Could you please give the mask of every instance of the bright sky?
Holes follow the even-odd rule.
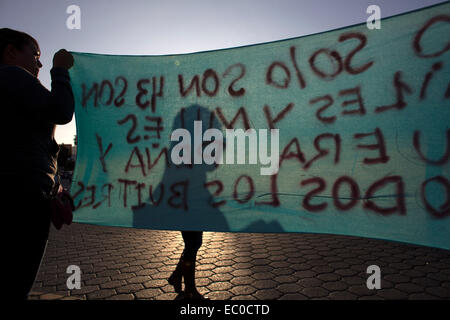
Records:
[[[50,89],[50,74],[53,54],[61,48],[73,51],[112,54],[128,54],[145,55],[172,54],[204,51],[272,41],[316,33],[365,22],[369,16],[366,12],[367,7],[374,4],[380,6],[382,18],[447,1],[439,0],[262,0],[150,0],[145,1],[123,0],[39,0],[35,1],[23,0],[0,0],[0,27],[7,27],[29,33],[39,42],[42,53],[41,60],[43,67],[40,72],[39,78],[44,86]],[[75,120],[64,126],[58,126],[55,139],[60,143],[73,144],[73,138],[76,133]],[[78,5],[81,10],[81,30],[69,30],[66,26],[66,21],[69,15],[66,11],[69,5]]]

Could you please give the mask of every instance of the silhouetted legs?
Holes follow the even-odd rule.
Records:
[[[184,277],[185,289],[185,296],[189,299],[201,299],[203,298],[196,288],[195,281],[195,265],[197,253],[202,244],[202,232],[198,231],[182,231],[182,236],[184,241],[185,247],[175,270],[169,278],[169,283],[174,286],[175,291],[179,293],[181,292],[182,282],[182,277]]]
[[[33,192],[29,186],[23,186],[22,181],[8,181],[4,178],[0,183],[0,201],[7,208],[12,210],[4,211],[2,216],[4,229],[2,245],[2,259],[7,265],[9,271],[2,284],[2,288],[6,291],[11,299],[27,299],[29,293],[33,286],[37,274],[46,248],[50,225],[50,211],[48,201],[35,192]]]

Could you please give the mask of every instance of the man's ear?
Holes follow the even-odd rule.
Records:
[[[5,64],[6,63],[14,61],[17,55],[17,49],[14,45],[10,44],[8,44],[5,49],[3,55],[2,60]]]

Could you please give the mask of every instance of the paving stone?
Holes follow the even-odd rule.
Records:
[[[278,291],[274,289],[264,289],[262,290],[258,290],[253,296],[260,300],[273,300],[277,299],[283,295]]]
[[[174,292],[167,292],[169,293],[164,293],[156,296],[155,299],[156,300],[175,300],[177,298],[178,294]]]
[[[358,272],[352,269],[348,268],[346,269],[338,269],[334,271],[335,273],[340,275],[343,276],[353,276],[357,274],[358,274]]]
[[[326,282],[322,284],[322,287],[331,292],[347,290],[349,287],[347,283],[340,281],[334,281],[332,282]]]
[[[450,275],[443,273],[439,273],[440,272],[436,273],[432,273],[427,275],[427,277],[432,279],[434,280],[441,281],[445,282],[450,283]]]
[[[210,273],[212,274],[208,276],[210,280],[215,282],[224,281],[229,281],[233,279],[234,277],[230,273],[220,274],[216,274]],[[196,278],[202,278],[202,275],[198,273],[196,274]]]
[[[236,263],[232,266],[236,269],[252,269],[250,268],[254,267],[252,263],[244,262],[246,263]]]
[[[132,273],[118,273],[120,274],[113,275],[111,276],[111,280],[126,280],[135,277],[136,275]]]
[[[342,278],[341,277],[341,276],[337,274],[333,273],[324,273],[317,275],[317,278],[323,281],[336,281]]]
[[[409,296],[406,293],[401,291],[394,288],[392,289],[384,289],[378,290],[377,295],[390,300],[396,300],[405,299]]]
[[[94,300],[99,299],[103,299],[108,298],[114,295],[116,295],[116,291],[112,289],[103,289],[101,290],[95,291],[88,294],[87,293],[87,297],[90,301],[92,299]]]
[[[275,269],[281,268],[279,269],[283,268],[286,268],[291,266],[292,264],[286,261],[274,261],[276,262],[272,262],[271,261],[270,266]]]
[[[220,280],[218,281],[214,281],[209,278],[205,277],[206,278],[196,278],[196,285],[199,286],[207,286],[211,284],[212,283],[216,282],[220,282]],[[225,279],[220,279],[223,280]]]
[[[305,288],[310,287],[317,287],[321,286],[323,282],[320,280],[316,278],[306,278],[298,281],[298,284],[303,287]]]
[[[119,287],[117,287],[116,290],[119,293],[133,293],[140,290],[144,288],[145,287],[141,284],[130,284],[125,286]]]
[[[233,257],[235,258],[231,259],[237,263],[247,263],[253,260],[252,259],[251,257],[250,257]],[[237,268],[238,268],[236,264],[235,266]],[[252,265],[251,263],[250,265]]]
[[[337,292],[333,292],[329,293],[328,297],[333,300],[355,300],[359,297],[358,296],[354,294],[347,291],[341,291]]]
[[[383,278],[394,283],[394,284],[401,283],[408,283],[412,280],[410,278],[402,274],[398,273],[399,274],[392,274],[384,276]]]
[[[283,300],[307,300],[308,298],[308,297],[299,293],[291,293],[287,294],[284,294],[278,299]]]
[[[136,298],[139,299],[153,299],[155,298],[163,292],[159,289],[145,289],[135,293]]]
[[[320,298],[329,295],[329,291],[321,287],[310,287],[302,289],[300,293],[308,297],[309,298]]]
[[[268,259],[256,259],[252,258],[251,263],[254,266],[264,266],[269,265],[272,261]]]
[[[145,288],[159,288],[164,286],[168,284],[167,279],[160,279],[156,280],[152,280],[141,283]]]
[[[71,290],[72,295],[73,294],[80,295],[86,294],[99,290],[99,286],[95,285],[90,285],[92,286],[81,286],[81,288],[79,289],[75,289]]]
[[[449,296],[450,292],[450,291],[448,288],[440,287],[430,287],[432,288],[427,288],[426,291],[427,293],[431,294],[440,298],[444,298]]]
[[[278,269],[273,269],[271,272],[275,275],[289,275],[293,273],[294,271],[292,269],[288,268],[280,268]]]
[[[277,290],[284,294],[293,293],[299,292],[301,287],[299,285],[290,283],[292,284],[282,284],[277,287]]]
[[[146,276],[150,278],[153,275],[157,273],[162,272],[158,269],[143,269],[136,272],[134,272],[135,276]],[[169,271],[171,271],[175,270],[175,266],[171,267],[167,267],[169,268]]]
[[[377,290],[375,289],[371,290],[366,287],[366,285],[357,285],[355,286],[350,286],[348,290],[350,292],[359,296],[363,296],[376,294],[377,292]]]
[[[293,283],[297,282],[298,278],[298,277],[290,275],[280,275],[282,276],[277,276],[272,279],[278,283],[282,284],[287,283]],[[310,276],[312,276],[311,274]]]
[[[367,279],[368,278],[363,278],[356,276],[352,276],[348,277],[342,277],[341,281],[343,281],[350,285],[359,285],[363,284],[366,285]],[[382,279],[381,279],[382,281],[384,280]]]
[[[304,263],[305,264],[301,264],[297,266],[296,265],[296,270],[299,271],[311,270],[312,268],[312,266],[308,264]]]
[[[41,300],[55,300],[64,298],[64,296],[62,295],[51,293],[47,293],[42,295],[39,297]]]
[[[214,300],[228,300],[232,297],[232,293],[231,293],[227,291],[212,291],[214,292],[210,292],[205,296],[209,299]]]
[[[111,280],[105,283],[100,284],[100,288],[103,289],[112,289],[118,287],[123,286],[127,284],[125,280],[119,280],[111,281]]]
[[[259,280],[265,280],[274,278],[274,274],[266,272],[257,272],[259,273],[254,273],[251,275],[254,279]]]
[[[393,288],[399,285],[400,284],[395,284],[391,282],[384,279],[381,279],[381,283],[380,285],[382,289],[384,289]]]
[[[96,272],[96,277],[109,277],[120,274],[119,270],[106,270],[104,271]],[[83,277],[84,279],[84,276]]]
[[[435,280],[428,277],[422,277],[420,278],[413,278],[411,281],[411,282],[423,287],[435,287],[439,286],[440,282],[440,281]]]
[[[411,283],[403,283],[395,285],[395,288],[399,290],[408,294],[415,293],[419,293],[423,291],[423,287],[421,287],[415,284]],[[382,286],[382,288],[386,288],[384,287]]]
[[[275,255],[271,256],[269,254],[267,258],[272,261],[284,261],[288,259],[288,257],[284,255]]]
[[[229,282],[213,282],[207,286],[208,289],[212,291],[222,291],[229,290],[232,286],[233,285]]]
[[[135,296],[133,294],[129,293],[127,294],[117,294],[112,296],[107,299],[111,300],[134,300],[135,298]]]
[[[327,265],[319,265],[321,266],[316,266],[310,269],[318,274],[320,274],[329,273],[334,271],[334,268],[331,267]]]
[[[267,289],[274,288],[278,285],[277,282],[276,282],[272,280],[257,280],[253,282],[250,284],[254,287],[258,289]]]
[[[236,269],[238,270],[234,270],[230,273],[234,276],[237,277],[242,276],[240,277],[244,276],[247,276],[252,275],[252,271],[247,269]]]
[[[151,279],[156,280],[161,280],[161,279],[165,280],[169,278],[172,273],[173,272],[167,271],[169,272],[159,272],[154,274],[150,277],[144,277],[143,276],[142,281],[147,281]],[[129,281],[133,282],[133,278],[128,279],[130,280],[126,280],[129,282]]]
[[[217,267],[213,269],[213,272],[217,274],[226,273],[232,272],[234,270],[233,267],[229,266],[225,267]]]
[[[237,285],[246,285],[254,282],[256,280],[249,276],[241,276],[239,277],[232,277],[234,278],[230,280],[231,283],[236,286]]]
[[[71,300],[73,301],[78,300],[82,300],[82,298],[80,297],[70,296],[66,296],[61,299],[62,300]]]
[[[235,264],[236,263],[232,260],[220,260],[214,263],[217,266],[231,266]]]
[[[242,285],[238,286],[235,286],[229,291],[235,295],[239,296],[246,295],[250,295],[255,292],[256,292],[256,289],[254,287],[246,285]]]
[[[421,293],[414,293],[409,295],[408,298],[410,300],[436,300],[441,299],[433,295],[423,292]]]
[[[133,277],[126,280],[126,282],[130,284],[137,283],[142,283],[146,282],[150,280],[150,277],[146,276],[135,276],[137,277]]]
[[[100,278],[95,277],[95,278],[88,280],[84,280],[84,283],[87,285],[100,285],[105,284],[111,282],[110,278],[108,277],[98,277]]]
[[[272,272],[275,269],[271,266],[265,265],[267,266],[252,266],[250,269],[252,272],[257,273],[257,272],[264,273]]]
[[[236,296],[232,296],[230,300],[257,300],[254,296],[250,295],[240,295]]]

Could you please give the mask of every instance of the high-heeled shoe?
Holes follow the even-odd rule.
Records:
[[[207,300],[204,296],[199,293],[195,288],[194,291],[185,291],[184,294],[185,299],[190,300]]]

